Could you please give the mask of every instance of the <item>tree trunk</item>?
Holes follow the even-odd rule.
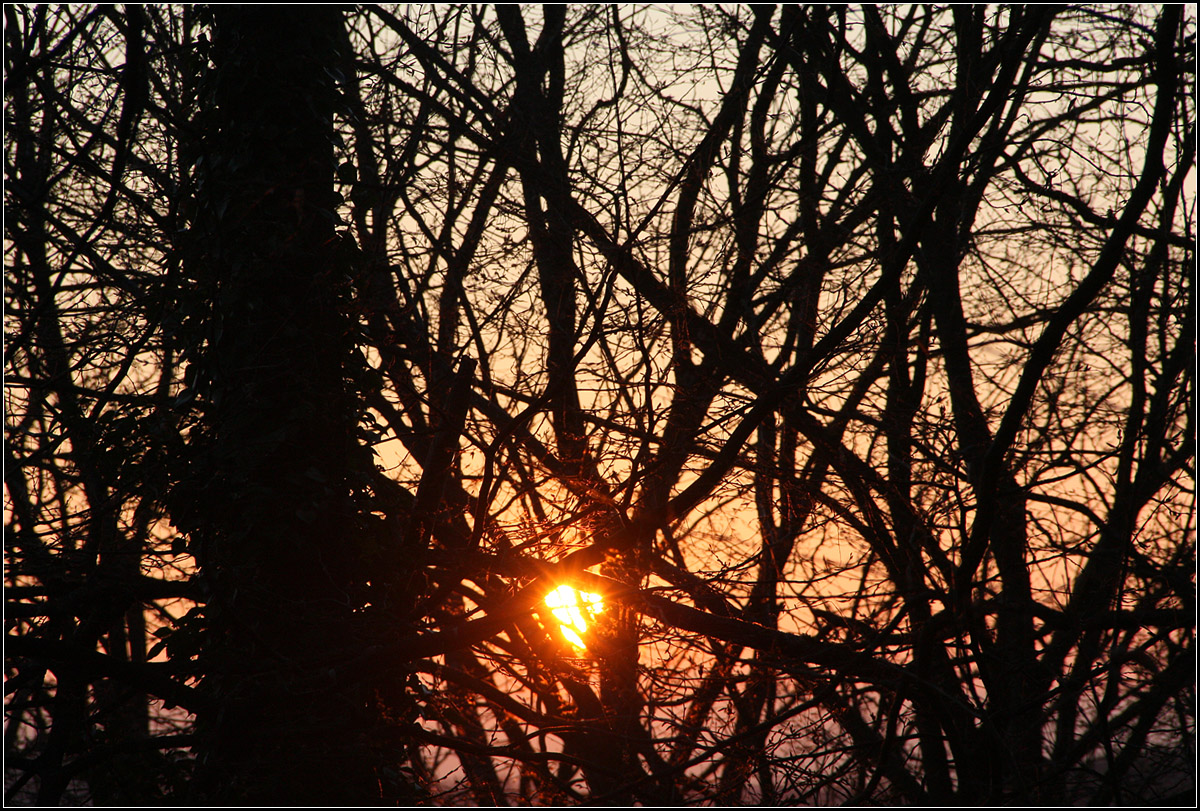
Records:
[[[219,7],[214,13],[211,140],[197,168],[202,177],[196,281],[211,302],[206,350],[197,384],[208,399],[208,433],[192,476],[204,483],[192,533],[208,589],[210,634],[203,650],[205,685],[220,710],[199,720],[199,799],[217,804],[361,804],[379,801],[365,697],[339,668],[354,651],[353,612],[356,608],[357,522],[352,490],[357,412],[344,377],[353,331],[339,303],[343,273],[336,260],[333,124],[341,11],[330,7],[281,8]]]

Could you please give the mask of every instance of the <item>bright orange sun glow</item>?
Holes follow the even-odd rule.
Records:
[[[586,631],[594,615],[603,611],[603,601],[601,595],[577,590],[567,585],[560,585],[546,596],[545,601],[559,623],[562,633],[571,644],[584,650],[587,646],[580,635]]]

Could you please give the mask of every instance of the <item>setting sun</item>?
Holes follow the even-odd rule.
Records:
[[[545,601],[559,623],[563,635],[576,647],[586,649],[586,645],[580,635],[587,631],[589,622],[593,616],[603,610],[603,600],[600,594],[578,591],[569,585],[561,585],[547,595]]]

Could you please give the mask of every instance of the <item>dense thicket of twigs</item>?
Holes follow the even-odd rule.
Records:
[[[5,385],[6,785],[8,802],[648,803],[1145,803],[1194,800],[1195,17],[1190,7],[451,6],[331,10],[5,5]],[[606,595],[585,655],[569,646],[540,601],[560,581]]]

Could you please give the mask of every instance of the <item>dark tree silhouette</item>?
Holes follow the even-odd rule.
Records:
[[[212,106],[198,116],[197,210],[184,258],[185,274],[206,310],[197,325],[204,337],[190,362],[199,369],[191,385],[205,406],[203,424],[190,435],[189,465],[173,496],[172,520],[190,538],[208,597],[204,607],[205,633],[200,648],[201,693],[219,710],[200,714],[198,794],[220,804],[361,804],[378,798],[364,688],[335,670],[355,651],[353,601],[367,580],[366,542],[356,494],[364,489],[357,429],[360,409],[348,380],[355,328],[344,302],[350,270],[335,229],[335,112],[344,35],[342,13],[335,7],[290,8],[259,6],[213,9],[212,69],[205,80]]]
[[[9,802],[277,804],[1106,803],[1194,799],[1194,10],[1150,7],[687,7],[7,7],[6,14],[6,787]],[[570,640],[544,598],[562,584],[602,598],[580,612],[583,649]]]

